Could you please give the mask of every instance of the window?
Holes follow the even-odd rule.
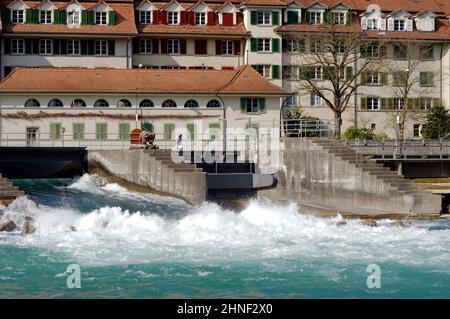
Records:
[[[96,40],[95,43],[95,55],[107,55],[108,47],[108,41],[106,40]]]
[[[371,129],[371,130],[375,130],[376,128],[376,123],[371,123],[371,127],[370,125]]]
[[[246,101],[246,110],[245,108],[246,113],[254,113],[258,112],[258,99],[256,98],[247,98]]]
[[[107,13],[109,12],[103,11],[96,11],[95,14],[95,24],[98,25],[107,25]]]
[[[403,19],[394,19],[394,31],[405,31],[405,20]]]
[[[139,49],[141,54],[151,54],[152,52],[152,40],[150,39],[141,39],[139,43]]]
[[[70,25],[79,25],[80,23],[80,11],[76,10],[72,10],[72,11],[67,12],[67,24]]]
[[[63,102],[61,100],[57,99],[51,99],[48,104],[48,107],[63,107]]]
[[[420,110],[425,111],[431,109],[432,105],[432,98],[428,98],[424,97],[419,99],[419,104]]]
[[[332,15],[333,23],[339,25],[345,25],[346,21],[346,13],[342,12],[333,12]]]
[[[322,44],[320,40],[311,40],[310,44],[310,48],[311,52],[316,53],[317,53],[322,51]]]
[[[151,24],[151,20],[152,12],[150,11],[143,11],[143,10],[139,12],[139,20],[140,24]]]
[[[170,124],[166,123],[165,125],[164,123],[164,139],[169,140],[173,139],[172,138],[173,133],[175,129],[175,125],[174,124]]]
[[[310,99],[310,103],[311,107],[320,107],[322,104],[322,100],[320,96],[316,93],[311,93]]]
[[[130,124],[128,123],[119,123],[119,139],[122,140],[129,140],[130,138]]]
[[[60,123],[51,123],[49,124],[50,128],[50,139],[54,140],[59,139],[61,139],[62,128],[62,124]]]
[[[257,48],[258,52],[271,52],[271,39],[269,38],[259,38],[256,40],[258,40],[257,44],[258,44]]]
[[[404,46],[399,44],[395,44],[397,45],[394,45],[394,50],[393,54],[395,59],[406,59],[407,57],[407,48]]]
[[[258,72],[264,77],[268,79],[272,78],[271,77],[271,65],[255,65],[255,68],[257,72]]]
[[[84,100],[80,99],[75,99],[73,102],[72,100],[71,107],[77,108],[80,107],[86,107],[86,104]]]
[[[168,14],[168,24],[171,25],[175,25],[179,24],[179,14],[180,13],[176,12],[169,11]]]
[[[420,86],[423,87],[429,87],[433,86],[434,75],[433,72],[420,72]]]
[[[51,24],[52,22],[52,11],[50,10],[41,10],[40,13],[40,23],[43,24]]]
[[[413,124],[413,137],[417,138],[421,136],[421,124]]]
[[[106,140],[107,138],[107,123],[96,123],[96,139],[101,140]]]
[[[73,139],[76,140],[82,140],[84,139],[85,125],[84,123],[73,123]]]
[[[132,105],[130,101],[126,99],[122,99],[118,101],[117,106],[118,107],[132,107]]]
[[[419,47],[419,52],[421,61],[422,60],[432,60],[433,58],[433,45],[423,45]]]
[[[180,44],[179,40],[176,40],[171,39],[167,40],[167,53],[170,54],[180,54]]]
[[[393,85],[398,87],[407,85],[409,78],[408,72],[404,72],[398,71],[393,73]]]
[[[214,99],[215,100],[211,100],[208,102],[206,107],[209,108],[220,108],[221,105],[219,101]]]
[[[323,71],[322,67],[318,66],[320,67],[313,67],[311,68],[310,79],[319,80],[321,80],[323,77]]]
[[[258,11],[257,14],[257,24],[262,25],[270,25],[271,23],[270,19],[271,15],[271,12],[267,11]]]
[[[312,11],[311,13],[310,11],[310,24],[321,24],[322,22],[322,12],[316,12]]]
[[[293,80],[299,79],[300,77],[300,70],[299,66],[295,65],[286,65],[288,66],[283,66],[283,70],[282,75],[283,73],[283,78]]]
[[[11,42],[11,54],[18,55],[26,54],[25,53],[25,41],[22,39],[12,39]]]
[[[67,54],[70,55],[80,55],[80,40],[67,40]]]
[[[204,12],[195,12],[195,22],[193,22],[197,25],[206,25],[206,13]]]
[[[227,40],[223,40],[222,43],[222,55],[233,55],[234,53],[234,41]]]
[[[43,40],[39,40],[39,53],[42,55],[51,55],[53,51],[53,43],[51,39],[41,39]]]
[[[196,129],[195,124],[191,123],[188,123],[186,129],[187,127],[188,135],[188,139],[193,140],[194,140],[195,136]]]
[[[40,107],[40,104],[38,100],[31,98],[33,99],[29,99],[25,102],[24,106],[27,107]]]
[[[394,98],[394,109],[397,110],[403,110],[404,108],[404,99],[402,98]]]
[[[177,104],[175,103],[176,102],[170,99],[167,99],[169,100],[165,100],[162,104],[162,107],[176,108],[177,106]]]
[[[371,19],[367,19],[367,30],[378,30],[379,28],[378,19],[373,19],[373,18]]]
[[[367,73],[366,84],[371,85],[379,85],[380,83],[380,74],[377,72],[369,72]]]
[[[379,98],[372,97],[368,97],[367,100],[367,110],[378,110],[379,108]]]
[[[12,10],[11,13],[11,22],[14,24],[21,24],[25,22],[24,17],[24,10]]]
[[[109,103],[104,99],[99,99],[95,101],[94,106],[95,107],[109,107]]]
[[[187,101],[186,102],[184,105],[185,108],[198,108],[199,106],[198,102],[195,100],[191,99]]]
[[[303,52],[305,47],[305,41],[303,40],[292,39],[288,39],[286,42],[286,51],[290,53],[296,53]]]
[[[149,99],[145,99],[141,101],[139,105],[139,107],[154,107],[154,103]]]
[[[384,46],[380,46],[380,45],[376,43],[373,43],[368,45],[366,50],[367,56],[367,57],[372,58],[378,58],[385,57],[386,55],[386,49]]]
[[[335,49],[337,54],[343,54],[345,53],[346,45],[345,47],[345,42],[343,41],[337,41],[335,45]]]

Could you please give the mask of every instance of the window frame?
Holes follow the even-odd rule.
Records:
[[[96,108],[107,108],[109,107],[109,103],[106,99],[102,98],[98,98],[100,99],[97,99],[94,103],[93,107]],[[101,105],[98,105],[98,103],[101,103]],[[107,103],[102,103],[105,102]]]
[[[14,24],[24,24],[25,22],[25,10],[18,9],[16,10],[11,10],[11,23]]]
[[[172,55],[180,55],[181,53],[181,44],[179,39],[168,39],[167,42],[167,54]],[[178,50],[175,50],[176,49]]]
[[[259,111],[259,99],[255,97],[247,97],[246,100],[246,104],[245,113],[252,113],[252,114],[260,112]]]
[[[78,98],[74,99],[71,103],[71,108],[78,108],[85,107],[87,106],[85,101],[84,100],[80,98]],[[81,102],[82,102],[80,107],[80,105],[76,105],[76,106],[74,105],[76,101]],[[79,104],[78,102],[77,104]]]
[[[322,24],[323,24],[323,11],[309,11],[309,24],[317,25]],[[313,18],[314,15],[314,20]]]
[[[53,11],[51,10],[39,10],[39,23],[42,24],[52,24],[53,22]]]
[[[79,10],[73,9],[75,10],[67,11],[67,25],[80,25],[81,23],[81,11]],[[72,13],[72,17],[71,15]]]
[[[177,103],[172,99],[167,99],[163,101],[161,105],[164,108],[177,108]],[[170,105],[167,105],[168,104]]]
[[[221,50],[222,55],[229,56],[234,55],[234,41],[232,40],[222,40],[221,43],[222,43]]]
[[[48,56],[49,55],[53,55],[53,40],[51,39],[40,39],[39,42],[39,55],[44,55]],[[44,52],[42,51],[43,47],[45,49]],[[44,47],[43,45],[44,43]],[[49,49],[50,47],[50,51]],[[51,45],[48,45],[49,44]]]
[[[25,55],[25,40],[23,39],[11,39],[11,55]],[[16,44],[16,50],[17,49],[19,49],[20,47],[17,43],[21,42],[21,49],[22,49],[20,53],[18,50],[15,52],[14,51],[14,47],[15,49],[14,41]]]
[[[94,55],[97,56],[107,56],[108,54],[108,40],[100,39],[102,40],[95,40],[94,47]],[[97,50],[101,49],[100,50],[100,51]],[[103,51],[104,49],[104,53]]]
[[[151,39],[140,39],[139,42],[139,54],[144,54],[148,55],[153,54],[153,40]]]
[[[203,26],[207,25],[207,16],[206,12],[194,12],[194,24],[199,26]]]
[[[369,111],[376,111],[380,110],[380,98],[378,97],[367,97],[366,100],[366,109]],[[372,102],[370,103],[369,104],[369,99]],[[369,106],[370,104],[370,108]],[[375,102],[377,103],[374,103]]]
[[[211,99],[213,100],[209,100],[206,106],[206,108],[212,108],[216,109],[221,107],[221,103],[216,99]],[[211,106],[212,103],[217,103],[217,106]]]
[[[148,99],[142,99],[139,104],[139,108],[155,107],[154,106],[154,102],[152,100]],[[152,103],[147,103],[147,102],[151,102]],[[147,104],[149,105],[144,105]],[[145,100],[145,104],[144,102]]]
[[[199,108],[199,102],[194,99],[189,99],[185,102],[184,107],[185,108]]]
[[[143,25],[147,25],[152,23],[152,11],[150,10],[140,10],[139,13],[139,23]]]
[[[272,51],[272,43],[271,38],[257,38],[257,52],[260,53],[271,53]]]
[[[167,14],[167,24],[170,25],[179,25],[180,23],[180,12],[174,11],[168,11]]]
[[[406,20],[402,18],[394,18],[393,21],[393,31],[400,32],[406,31]]]
[[[60,108],[64,107],[64,105],[62,101],[60,99],[56,98],[53,98],[48,102],[47,107],[52,108]],[[59,104],[61,105],[55,105],[55,103]],[[54,105],[51,105],[52,104]]]
[[[108,12],[106,11],[95,11],[95,25],[102,26],[106,26],[108,23]]]
[[[322,99],[317,93],[313,92],[311,92],[310,95],[310,107],[322,107]]]
[[[77,39],[68,39],[66,45],[66,47],[67,55],[72,56],[77,56],[81,55],[81,41]]]

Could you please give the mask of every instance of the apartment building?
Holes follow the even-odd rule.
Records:
[[[405,138],[420,138],[421,117],[429,107],[442,104],[448,107],[450,102],[450,54],[449,50],[450,28],[449,24],[450,4],[441,0],[402,0],[393,2],[386,0],[350,0],[346,1],[328,0],[317,1],[309,0],[207,0],[201,1],[151,0],[51,1],[1,0],[0,7],[2,13],[0,70],[3,78],[16,67],[55,67],[172,69],[187,70],[191,69],[232,70],[249,64],[268,81],[292,93],[292,97],[281,99],[279,105],[301,105],[308,115],[331,121],[335,117],[319,96],[301,87],[299,76],[303,63],[313,51],[320,49],[320,42],[311,39],[327,32],[326,25],[332,21],[344,32],[364,32],[368,40],[367,46],[354,53],[361,59],[347,71],[355,74],[366,58],[381,58],[390,65],[377,73],[362,74],[360,80],[365,82],[350,99],[350,105],[343,115],[343,129],[356,124],[393,137],[396,135],[396,117],[406,104],[398,92],[399,74],[407,71],[413,73],[417,80],[410,94],[412,109],[419,115],[405,122]],[[418,61],[413,69],[409,69],[406,51],[414,51]],[[316,81],[326,81],[323,68],[317,67],[312,74]],[[373,57],[374,52],[383,52],[381,57]],[[383,51],[375,48],[382,43]]]

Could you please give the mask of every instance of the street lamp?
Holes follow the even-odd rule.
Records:
[[[64,127],[61,128],[62,136],[62,147],[64,147],[64,137],[66,130],[66,128]]]

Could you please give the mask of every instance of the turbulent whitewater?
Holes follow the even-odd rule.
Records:
[[[302,208],[295,205],[277,206],[254,201],[240,211],[226,209],[214,203],[205,203],[198,207],[189,206],[178,200],[147,194],[133,193],[116,184],[108,184],[97,176],[85,175],[75,181],[23,181],[18,185],[39,201],[39,205],[26,198],[18,199],[4,211],[2,219],[11,219],[21,226],[26,215],[34,218],[38,232],[29,236],[21,236],[18,231],[14,233],[0,233],[0,297],[32,296],[41,297],[272,297],[450,297],[450,221],[416,221],[400,226],[388,220],[381,221],[378,227],[365,226],[360,220],[352,220],[339,226],[340,217],[326,219],[299,213]],[[80,265],[82,272],[82,288],[73,290],[66,288],[67,266],[74,263]],[[366,284],[368,264],[378,264],[381,269],[381,289],[369,289]]]

